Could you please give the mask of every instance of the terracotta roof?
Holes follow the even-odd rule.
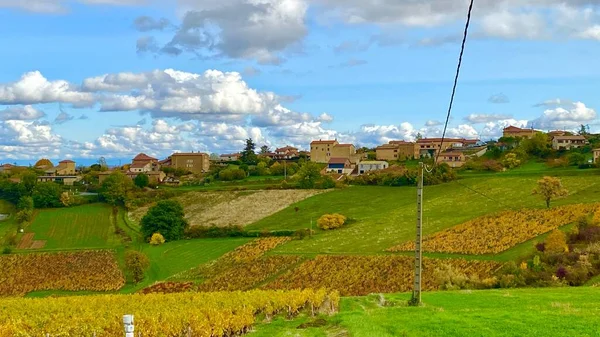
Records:
[[[430,143],[435,142],[440,143],[442,140],[442,138],[424,138],[416,141],[418,142],[416,143]],[[465,139],[451,138],[444,138],[444,141],[445,143],[450,142],[461,142],[465,141]]]
[[[200,155],[200,156],[204,155],[208,156],[208,154],[199,152],[194,152],[190,153],[173,153],[172,156],[196,156]]]
[[[221,157],[228,157],[241,156],[241,154],[237,153],[233,154],[223,154],[219,156]]]
[[[14,165],[7,163],[8,164],[4,164],[0,167],[5,168],[10,168],[14,167]]]
[[[350,147],[355,145],[352,144],[338,144],[335,146],[340,147]]]
[[[414,142],[408,142],[403,140],[400,140],[396,141],[390,141],[389,144],[399,145],[414,144]]]
[[[329,162],[327,163],[332,164],[344,164],[349,163],[349,159],[347,158],[330,158]]]
[[[290,146],[284,146],[286,147],[279,148],[274,151],[277,152],[281,152],[290,150],[293,151],[297,151],[298,149],[294,147]]]
[[[505,131],[534,131],[531,129],[525,129],[514,126],[509,126],[503,129]]]
[[[576,136],[557,136],[553,138],[555,139],[572,140],[585,140],[587,139],[583,136],[579,135],[574,135]]]
[[[76,163],[74,161],[70,160],[64,160],[62,161],[58,162],[60,163]]]
[[[377,149],[395,149],[399,148],[399,145],[395,144],[383,144],[385,145],[381,145],[376,148]]]
[[[152,161],[150,160],[158,161],[158,159],[154,158],[149,156],[144,153],[141,153],[137,155],[133,160],[138,161]]]
[[[338,141],[336,140],[320,140],[316,141],[312,141],[311,144],[333,144]]]
[[[130,165],[130,168],[143,168],[148,164],[146,163],[134,163]]]

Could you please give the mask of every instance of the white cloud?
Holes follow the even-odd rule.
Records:
[[[600,41],[600,25],[596,25],[589,27],[579,33],[579,37],[580,37],[584,39],[589,39],[596,40]]]
[[[511,101],[510,100],[507,95],[506,95],[502,93],[497,93],[499,94],[494,94],[489,97],[488,100],[489,103],[498,104],[503,104],[508,103]]]
[[[49,81],[38,71],[33,71],[23,75],[20,80],[12,83],[4,84],[0,84],[0,104],[26,104],[49,103],[57,102],[62,103],[70,103],[77,107],[89,106],[94,103],[94,96],[90,93],[81,92],[78,88],[63,80]]]
[[[57,124],[63,124],[74,119],[74,116],[67,113],[63,111],[61,111],[54,120],[54,123]]]
[[[505,10],[503,11],[491,13],[483,17],[481,24],[482,29],[484,34],[488,36],[506,39],[516,39],[518,38],[533,39],[545,38],[546,26],[546,22],[539,12],[516,12]]]
[[[46,116],[46,114],[42,111],[41,111],[30,105],[23,106],[19,106],[9,107],[1,111],[0,112],[0,120],[36,120]]]
[[[504,114],[470,114],[464,118],[465,121],[471,123],[476,124],[487,123],[496,121],[501,120],[506,120],[512,118],[512,116]]]
[[[429,127],[442,125],[443,123],[437,120],[429,120],[424,124]]]
[[[0,0],[0,8],[9,8],[18,9],[31,12],[50,14],[60,14],[68,12],[68,0]],[[99,5],[138,5],[147,3],[147,0],[76,0],[82,4]]]
[[[586,124],[596,119],[597,117],[597,113],[594,109],[587,107],[583,102],[573,102],[570,106],[562,107],[557,107],[553,109],[548,109],[544,111],[542,116],[534,120],[530,121],[529,126],[539,129],[561,129],[565,128],[570,129],[575,129],[582,124]]]
[[[493,139],[501,137],[503,133],[503,129],[509,126],[514,126],[523,128],[527,126],[528,120],[518,120],[510,118],[511,119],[500,120],[491,122],[487,122],[484,127],[480,133],[481,138],[484,140]]]

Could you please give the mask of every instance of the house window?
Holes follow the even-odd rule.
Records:
[[[343,172],[342,168],[341,170],[340,168],[338,171],[339,174],[342,174]]]

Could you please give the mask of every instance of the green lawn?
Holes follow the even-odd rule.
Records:
[[[157,281],[162,281],[174,275],[198,266],[216,259],[228,252],[246,243],[252,239],[248,238],[226,238],[224,239],[200,239],[169,242],[159,246],[152,246],[145,244],[141,246],[141,251],[149,257],[151,264],[144,281],[136,286],[128,286],[121,291],[123,292],[129,292],[137,290],[147,286]]]
[[[580,337],[600,335],[600,292],[598,288],[586,287],[572,288],[517,289],[423,293],[424,307],[407,307],[404,303],[410,298],[409,294],[386,295],[385,299],[391,302],[393,306],[381,306],[377,296],[350,298],[342,298],[340,313],[333,316],[314,318],[303,317],[290,321],[280,317],[269,323],[258,324],[251,336],[255,337],[298,336],[314,337],[337,336],[369,337],[416,336],[422,337],[479,336],[491,337],[500,336],[542,336],[565,337],[576,336]],[[303,328],[301,323],[312,323],[319,327]]]
[[[346,227],[338,230],[326,232],[319,230],[313,238],[300,241],[294,241],[280,247],[276,251],[280,253],[299,253],[303,254],[326,253],[374,253],[381,252],[394,245],[413,239],[415,234],[416,192],[415,187],[399,187],[354,186],[344,189],[318,195],[304,200],[247,227],[253,230],[297,229],[310,227],[311,219],[315,230],[317,218],[326,213],[341,213],[356,221]],[[473,218],[505,209],[540,208],[545,206],[542,200],[530,193],[542,175],[555,171],[543,172],[538,171],[534,174],[492,175],[468,175],[457,182],[433,186],[426,186],[424,192],[424,234],[430,234],[461,223]],[[557,201],[553,205],[594,202],[600,202],[600,178],[595,170],[578,170],[577,175],[562,175],[563,185],[570,191],[569,196]],[[476,190],[488,195],[491,199],[471,191]],[[296,213],[295,207],[300,208]]]
[[[4,200],[0,200],[0,214],[8,214],[8,218],[3,219],[5,220],[0,220],[0,246],[4,243],[7,237],[12,233],[16,233],[17,228],[15,218],[15,206],[8,202]]]
[[[33,221],[25,230],[29,233],[35,233],[34,240],[47,240],[44,249],[63,249],[84,248],[88,249],[114,247],[120,245],[120,240],[114,233],[114,227],[111,222],[111,206],[104,204],[91,204],[67,208],[49,209],[45,209],[37,211]]]

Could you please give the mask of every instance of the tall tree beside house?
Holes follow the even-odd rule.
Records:
[[[139,173],[134,179],[134,185],[140,188],[144,188],[148,186],[149,184],[149,179],[148,175],[144,173]]]
[[[299,170],[296,175],[296,179],[298,179],[298,186],[303,189],[307,189],[314,188],[317,182],[321,177],[320,171],[321,171],[320,167],[316,163],[312,162],[306,162]]]
[[[241,153],[240,160],[243,163],[248,165],[252,165],[256,164],[258,158],[255,152],[256,145],[255,144],[251,138],[250,138],[246,140],[246,145],[244,149]]]
[[[23,186],[27,194],[30,195],[32,194],[35,187],[37,183],[37,176],[33,171],[27,170],[29,171],[24,172],[21,177],[21,183]]]
[[[416,140],[421,140],[423,137],[421,133],[419,131],[415,137]]]
[[[61,196],[62,190],[61,186],[53,182],[44,182],[36,184],[32,194],[33,201],[36,208],[44,208],[59,207],[63,206],[61,202]]]
[[[545,176],[537,182],[538,186],[533,190],[533,194],[540,195],[545,202],[547,207],[550,208],[550,204],[552,200],[567,195],[568,191],[563,187],[560,179],[555,177]]]
[[[156,233],[160,233],[166,241],[172,241],[182,239],[185,231],[189,226],[184,217],[184,210],[180,203],[174,200],[163,200],[158,202],[155,206],[151,207],[146,215],[141,219],[141,230],[145,239],[148,240]]]
[[[260,150],[260,154],[268,154],[270,151],[269,147],[266,145],[262,145],[264,146],[261,146]]]
[[[107,202],[112,205],[121,205],[125,203],[127,196],[128,192],[133,188],[133,181],[124,174],[117,171],[110,174],[103,182],[101,188],[100,194],[104,199]]]

